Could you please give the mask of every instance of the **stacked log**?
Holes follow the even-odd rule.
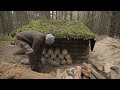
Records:
[[[47,63],[47,59],[46,58],[42,56],[41,60],[43,64],[46,64]]]
[[[56,55],[60,54],[60,49],[58,48],[56,48],[54,52]]]
[[[49,63],[49,64],[53,66],[58,67],[60,64],[58,61],[52,60],[50,58]]]
[[[58,66],[68,64],[70,64],[68,65],[72,64],[72,59],[67,49],[61,49],[61,50],[58,48],[54,49],[54,50],[51,48],[47,50],[45,49],[43,49],[42,56],[41,60],[43,64],[49,64],[53,66]]]
[[[49,55],[52,55],[53,54],[53,50],[51,49],[49,49],[48,52]]]
[[[44,57],[48,59],[49,57],[50,59],[50,54],[46,53],[45,55],[44,53]]]
[[[44,47],[42,54],[44,55],[46,53],[46,49]]]
[[[70,54],[67,54],[65,57],[65,58],[67,62],[67,64],[72,64],[72,60]]]
[[[65,69],[67,70],[59,69],[57,71],[57,77],[55,78],[60,79],[111,79],[110,71],[109,73],[107,72],[106,74],[105,70],[100,68],[101,67],[105,68],[107,66],[105,65],[101,65],[97,63],[97,67],[95,66],[96,64],[95,60],[93,65],[93,60],[92,62],[91,60],[92,64],[91,63],[89,64],[83,63],[82,65],[78,66],[74,67],[76,68]]]
[[[62,53],[65,57],[68,53],[67,49],[63,49],[65,50],[62,50]]]
[[[58,56],[60,59],[64,59],[64,55],[63,54],[59,54]]]
[[[63,65],[67,64],[66,63],[66,61],[67,60],[64,59],[60,60],[60,64]]]
[[[51,56],[52,59],[54,59],[58,56],[57,55],[53,53]]]
[[[69,39],[63,38],[59,39],[57,38],[54,43],[54,45],[53,43],[50,47],[54,48],[58,48],[58,47],[63,50],[60,52],[64,55],[66,55],[67,51],[66,53],[66,49],[72,57],[73,60],[74,58],[74,62],[79,62],[80,61],[81,62],[85,60],[87,61],[89,57],[88,55],[89,53],[89,40],[77,39],[78,38],[74,39],[67,40]],[[47,45],[46,47],[48,47]]]

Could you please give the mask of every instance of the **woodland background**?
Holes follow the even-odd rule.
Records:
[[[79,20],[85,24],[91,31],[98,35],[109,35],[111,37],[120,36],[120,29],[119,31],[120,25],[120,12],[118,11],[0,11],[0,33],[7,34],[5,35],[10,35],[10,33],[11,31],[23,26],[24,25],[28,24],[30,21],[35,20],[42,20],[46,19],[53,20]]]

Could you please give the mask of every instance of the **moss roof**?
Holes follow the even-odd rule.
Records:
[[[85,38],[89,39],[91,38],[95,38],[95,34],[88,29],[88,27],[87,27],[82,23],[79,21],[63,21],[47,20],[36,20],[38,21],[33,21],[31,22],[27,25],[22,26],[22,27],[17,29],[17,30],[12,31],[11,35],[13,36],[17,35],[15,34],[19,32],[28,31],[35,30],[41,32],[45,34],[52,33],[56,38],[67,37],[73,38],[74,37],[81,38]]]

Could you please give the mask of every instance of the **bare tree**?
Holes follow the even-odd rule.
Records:
[[[1,22],[2,30],[2,31],[5,36],[6,32],[6,27],[5,23],[6,11],[0,11]]]
[[[70,11],[70,20],[72,20],[72,17],[73,11]]]
[[[77,20],[79,20],[80,16],[79,17],[79,12],[78,10],[77,16]]]
[[[14,23],[16,27],[17,29],[17,27],[21,27],[21,26],[29,23],[28,15],[27,11],[14,11]]]
[[[57,19],[57,10],[56,12],[56,21]]]
[[[7,32],[8,36],[9,34],[13,29],[13,25],[12,16],[12,12],[10,11],[1,11],[0,14],[1,22],[2,30],[2,31],[5,35]]]
[[[8,31],[7,30],[8,36],[13,29],[14,29],[13,26],[13,21],[12,12],[11,11],[7,11],[6,13],[7,15],[6,19],[7,23],[6,21],[7,25],[7,29]]]
[[[41,19],[46,20],[46,19],[50,19],[50,11],[41,11]]]
[[[52,19],[53,21],[54,14],[53,10],[51,13],[52,13]]]
[[[116,11],[112,11],[111,14],[110,29],[109,34],[110,37],[114,37],[115,33],[115,28],[116,20],[117,16],[116,18],[117,14],[117,12]]]
[[[67,11],[64,11],[64,20],[67,20]]]

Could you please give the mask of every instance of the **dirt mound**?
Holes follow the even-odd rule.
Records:
[[[93,54],[97,56],[97,60],[104,62],[102,63],[107,63],[108,62],[112,64],[116,61],[120,61],[120,40],[119,39],[115,39],[110,37],[106,37],[106,38],[96,43],[94,50],[92,53],[95,53]]]
[[[48,73],[38,73],[25,68],[21,65],[15,64],[5,62],[1,61],[3,62],[0,62],[0,78],[3,79],[53,79],[56,77],[52,74],[54,73],[46,74]]]
[[[101,40],[97,42],[94,48],[94,51],[92,52],[90,52],[90,58],[93,58],[97,60],[95,61],[101,62],[99,63],[104,64],[109,63],[110,65],[114,65],[119,67],[120,65],[120,39],[117,39],[113,38],[106,36],[108,37],[106,37]],[[117,78],[120,78],[120,74],[118,77],[116,74]]]

